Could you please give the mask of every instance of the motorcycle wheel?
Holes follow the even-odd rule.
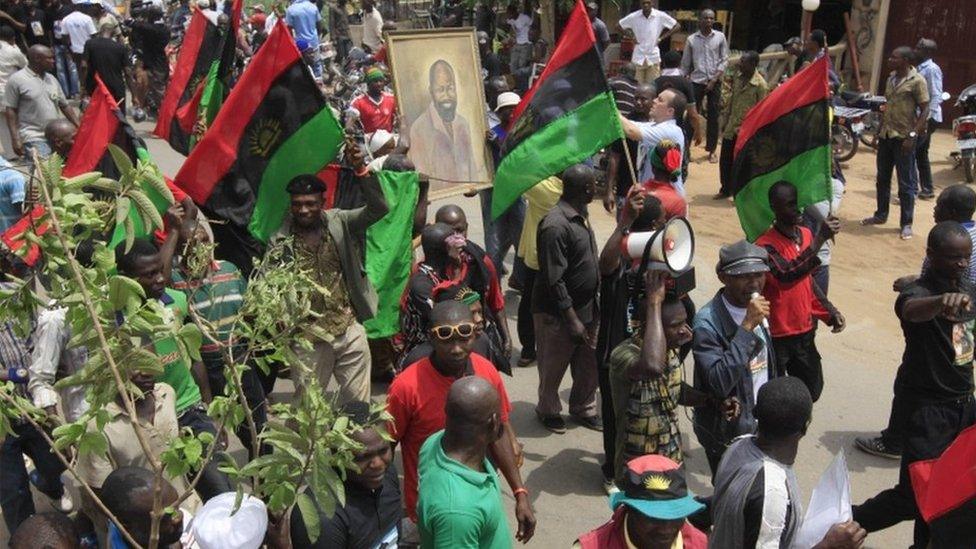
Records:
[[[873,132],[862,132],[859,137],[859,141],[866,146],[873,149],[877,149],[877,142],[878,138],[877,133]]]
[[[974,183],[974,171],[976,171],[976,166],[973,165],[976,164],[976,158],[970,157],[966,158],[962,158],[961,160],[964,170],[965,179],[967,183]]]
[[[859,142],[857,138],[847,126],[834,125],[831,140],[832,151],[835,158],[840,162],[845,162],[851,159],[857,153]]]
[[[865,130],[859,135],[859,139],[862,144],[873,149],[877,149],[878,133],[878,129],[880,126],[880,114],[873,112],[865,116]]]

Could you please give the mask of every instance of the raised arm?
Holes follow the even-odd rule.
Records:
[[[663,327],[662,310],[666,292],[666,283],[667,273],[659,270],[648,270],[645,275],[645,294],[647,303],[645,313],[645,324],[641,350],[638,361],[628,369],[627,374],[633,380],[647,380],[661,376],[665,370],[667,358],[667,344]]]

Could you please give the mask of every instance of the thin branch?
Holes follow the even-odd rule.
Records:
[[[160,465],[153,452],[139,423],[135,408],[119,369],[116,364],[98,314],[93,304],[79,266],[73,254],[69,253],[70,248],[55,210],[47,185],[42,181],[40,186],[50,219],[50,223],[63,249],[75,282],[78,286],[86,309],[92,321],[99,340],[99,345],[115,380],[116,386],[122,399],[137,439],[154,471],[159,469]],[[34,149],[34,165],[40,165],[40,157]]]
[[[114,523],[127,541],[138,549],[142,548],[122,524],[104,504],[87,482],[83,480],[77,472],[69,459],[59,450],[55,448],[55,443],[46,431],[18,401],[6,392],[0,391],[0,398],[13,407],[29,422],[48,444],[51,450],[66,469],[78,483],[80,488],[89,496],[103,514]]]

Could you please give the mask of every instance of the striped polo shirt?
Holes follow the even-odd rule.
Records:
[[[234,324],[243,302],[243,297],[246,287],[246,281],[233,263],[217,259],[214,264],[214,268],[203,279],[185,280],[181,274],[174,270],[172,276],[173,280],[172,287],[185,293],[190,306],[195,313],[208,322],[216,329],[219,340],[224,344],[229,343],[232,338]],[[207,368],[223,369],[224,363],[220,350],[220,346],[205,339],[200,349],[203,362]],[[243,349],[235,348],[234,356],[238,357]]]

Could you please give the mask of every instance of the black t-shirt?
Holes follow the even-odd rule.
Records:
[[[618,197],[625,197],[628,191],[633,184],[633,177],[638,176],[639,183],[639,169],[636,165],[637,156],[640,142],[624,138],[616,141],[611,144],[611,151],[620,156],[616,177],[615,186],[615,195]],[[624,149],[625,143],[630,152],[629,157],[631,165],[634,169],[633,174],[627,165],[628,161],[628,157],[625,153]]]
[[[971,312],[965,313],[959,318],[951,319],[939,316],[932,320],[918,323],[908,322],[903,316],[904,304],[911,298],[921,298],[940,295],[952,291],[970,294],[972,302],[976,302],[976,292],[968,280],[961,280],[959,289],[951,290],[927,274],[901,292],[895,304],[895,311],[900,320],[905,340],[903,358],[896,377],[896,391],[907,398],[920,403],[944,402],[972,396],[974,389],[973,363],[974,353],[974,325],[976,321],[976,313]]]
[[[482,68],[486,73],[485,78],[488,79],[500,76],[502,75],[502,64],[499,56],[493,52],[489,52],[488,54],[482,57]]]
[[[398,529],[398,525],[402,517],[401,494],[395,467],[391,464],[384,477],[382,486],[377,491],[370,491],[349,481],[345,482],[346,500],[345,506],[336,509],[334,515],[330,517],[326,516],[312,496],[315,507],[319,510],[320,528],[320,535],[314,544],[310,542],[306,527],[300,512],[292,512],[290,526],[292,542],[296,548],[323,549],[343,548],[350,549],[372,549]],[[379,547],[396,547],[396,541],[391,545],[379,545]]]
[[[125,46],[114,40],[95,35],[85,43],[84,56],[90,68],[86,74],[86,90],[90,94],[95,90],[95,73],[99,76],[117,102],[123,101],[126,93],[124,71],[128,65],[129,55],[128,50]]]
[[[168,73],[169,67],[165,52],[165,48],[170,40],[170,30],[164,25],[135,21],[131,27],[131,38],[133,47],[144,66],[148,70],[164,71]]]
[[[50,20],[49,13],[39,7],[35,7],[27,10],[25,23],[27,27],[25,31],[25,40],[28,46],[40,44],[47,46],[52,45],[52,24]]]
[[[30,26],[28,20],[28,8],[24,3],[20,2],[15,4],[10,2],[0,2],[0,8],[18,22],[29,27],[24,31],[14,28],[17,38],[18,43],[24,43],[28,40],[26,38],[30,31]],[[11,26],[6,20],[3,24]]]

